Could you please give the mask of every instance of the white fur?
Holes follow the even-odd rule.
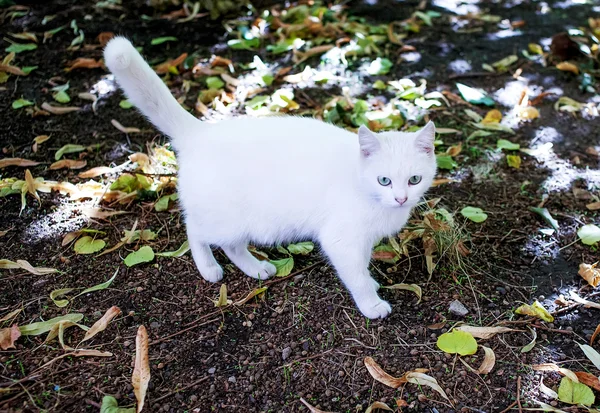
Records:
[[[370,318],[386,317],[392,308],[377,295],[378,283],[369,275],[368,268],[373,245],[383,237],[397,233],[407,221],[411,210],[430,186],[437,169],[433,153],[434,125],[430,122],[423,130],[412,133],[388,132],[376,134],[361,126],[359,136],[338,127],[312,119],[295,117],[238,118],[217,123],[201,122],[181,107],[161,80],[125,38],[114,38],[105,49],[105,61],[128,97],[152,123],[172,138],[179,162],[179,192],[186,219],[188,237],[195,262],[202,276],[211,283],[221,280],[224,272],[212,255],[210,245],[221,247],[234,264],[251,277],[265,279],[277,272],[271,263],[255,259],[247,250],[248,243],[267,245],[310,239],[318,241],[363,314]],[[408,182],[412,175],[422,175],[422,182],[411,187]],[[379,175],[391,178],[392,185],[383,186],[378,183]],[[395,199],[408,198],[401,206]]]

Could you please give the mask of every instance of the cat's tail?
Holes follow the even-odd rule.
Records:
[[[107,45],[104,51],[105,64],[115,76],[118,83],[129,99],[156,127],[175,141],[193,127],[199,120],[189,113],[178,103],[164,83],[133,46],[130,41],[123,37],[114,37]]]

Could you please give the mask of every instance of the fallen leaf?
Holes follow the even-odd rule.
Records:
[[[594,332],[591,337],[590,342],[590,346],[593,345],[594,342],[596,338],[600,333],[600,323],[596,328]],[[1,319],[0,321],[2,321]]]
[[[540,380],[540,391],[546,395],[546,396],[552,400],[556,400],[558,398],[558,394],[553,390],[547,387],[543,382],[543,377],[541,377]]]
[[[518,150],[520,149],[520,145],[509,141],[505,139],[499,139],[497,142],[497,148],[499,149],[514,150]]]
[[[578,274],[588,282],[588,284],[595,288],[600,285],[600,270],[596,268],[598,262],[591,265],[584,263],[580,264]]]
[[[556,65],[556,68],[562,71],[565,71],[573,73],[577,75],[579,74],[579,69],[575,64],[568,62],[561,62]]]
[[[0,323],[10,320],[11,320],[19,314],[22,310],[22,308],[19,308],[7,314],[1,318],[0,319]],[[599,327],[600,329],[600,326]]]
[[[73,169],[80,169],[86,166],[87,165],[87,161],[83,160],[73,160],[65,159],[53,163],[49,168],[51,170],[55,170],[64,168]]]
[[[594,202],[586,205],[586,208],[590,210],[600,210],[600,202]]]
[[[502,114],[499,110],[495,109],[491,109],[493,110],[488,111],[484,118],[480,122],[486,124],[495,123],[499,123],[502,119]]]
[[[532,106],[528,106],[526,107],[522,107],[517,110],[517,114],[520,118],[524,119],[529,120],[535,119],[540,117],[540,113],[539,113],[538,109]]]
[[[219,293],[219,297],[218,300],[214,300],[215,307],[224,307],[230,304],[231,304],[231,300],[227,300],[227,288],[226,284],[221,284]]]
[[[451,332],[445,333],[439,336],[437,340],[437,347],[443,351],[450,354],[471,355],[476,353],[478,346],[476,341],[470,333],[458,330],[454,330]]]
[[[593,363],[596,368],[600,370],[600,353],[598,353],[595,349],[590,346],[583,344],[578,343],[579,346],[589,360]]]
[[[293,254],[306,255],[313,251],[315,245],[311,242],[301,242],[299,243],[293,244],[289,244],[287,247],[288,251]]]
[[[515,329],[504,327],[481,327],[465,325],[462,325],[455,328],[455,330],[463,331],[469,333],[475,338],[488,339],[499,333],[504,333],[508,332],[517,331]]]
[[[50,136],[46,135],[39,135],[34,138],[34,142],[32,146],[32,150],[34,153],[37,152],[39,145],[40,145],[50,139]]]
[[[74,246],[74,251],[78,254],[91,254],[97,252],[101,250],[105,247],[106,243],[103,239],[95,239],[90,236],[85,236],[78,239]]]
[[[188,240],[187,240],[182,243],[182,245],[177,249],[178,250],[165,252],[158,253],[154,254],[158,256],[169,257],[180,257],[187,253],[190,249]]]
[[[578,382],[578,378],[574,372],[568,369],[560,367],[554,363],[542,363],[544,364],[533,365],[531,366],[533,370],[538,371],[553,371],[558,372],[563,375],[569,378],[573,381]]]
[[[139,250],[132,252],[125,258],[124,263],[129,267],[142,263],[149,262],[153,260],[155,255],[154,252],[150,246],[142,246]]]
[[[115,36],[113,32],[101,32],[96,38],[99,44],[103,47]]]
[[[73,313],[62,316],[56,317],[46,321],[33,323],[32,324],[24,325],[19,327],[20,331],[23,336],[34,335],[40,335],[45,333],[51,330],[54,326],[60,322],[64,321],[68,321],[76,323],[83,319],[83,314]]]
[[[254,297],[261,294],[265,292],[268,288],[266,285],[265,287],[263,287],[257,288],[252,291],[244,298],[240,300],[235,302],[234,305],[242,305],[244,304]]]
[[[105,63],[101,60],[96,60],[92,58],[78,58],[73,61],[68,63],[68,67],[66,69],[67,72],[76,69],[84,68],[85,69],[103,68]]]
[[[365,413],[370,413],[375,409],[385,410],[388,411],[394,411],[388,405],[382,402],[378,402],[378,401],[370,405],[365,411]]]
[[[2,259],[0,262],[0,269],[23,269],[35,275],[43,275],[58,272],[58,270],[52,268],[42,267],[33,267],[28,261],[22,260],[18,260],[15,262],[6,259]]]
[[[73,144],[66,144],[58,150],[55,154],[55,161],[57,161],[61,159],[64,154],[75,153],[83,151],[87,148],[86,147],[81,145]]]
[[[536,300],[532,305],[524,304],[517,308],[515,311],[516,314],[532,316],[543,320],[547,322],[553,322],[554,318],[543,306],[540,302]]]
[[[578,303],[582,304],[588,307],[599,309],[600,309],[600,304],[581,298],[580,296],[573,291],[571,291],[570,294],[572,299]]]
[[[73,348],[65,344],[64,337],[64,333],[67,328],[71,327],[76,326],[84,330],[88,330],[87,327],[72,321],[66,320],[62,320],[52,326],[44,342],[47,343],[58,337],[61,347],[66,350],[73,350]]]
[[[109,167],[101,166],[100,167],[96,167],[92,168],[87,171],[79,173],[78,176],[81,178],[93,178],[102,175],[115,172],[114,171],[114,169]]]
[[[494,100],[481,90],[475,89],[468,86],[460,83],[455,83],[460,93],[464,100],[472,104],[482,104],[488,106],[494,106],[495,103]]]
[[[507,162],[508,166],[513,167],[511,168],[519,169],[521,165],[522,161],[519,155],[507,155]]]
[[[51,291],[50,296],[49,294],[50,299],[54,302],[54,304],[60,308],[62,308],[68,305],[70,300],[66,299],[59,300],[58,297],[60,297],[74,290],[73,288],[64,288],[62,289],[58,289]]]
[[[132,133],[139,133],[142,131],[138,128],[132,127],[126,127],[124,126],[116,120],[112,118],[111,123],[111,124],[120,131],[127,134]]]
[[[168,73],[171,67],[176,67],[180,65],[187,59],[188,55],[187,53],[183,53],[183,54],[178,57],[178,58],[171,60],[169,60],[155,67],[154,71],[158,74],[163,74]]]
[[[521,353],[526,353],[530,351],[535,347],[537,339],[537,334],[536,330],[532,329],[529,329],[532,335],[532,339],[531,340],[528,344],[521,348]]]
[[[600,241],[600,227],[593,224],[588,224],[580,228],[577,232],[578,237],[580,238],[583,244],[588,245],[594,245]]]
[[[496,359],[494,351],[492,349],[485,346],[481,346],[485,353],[484,359],[482,363],[477,371],[480,374],[489,374],[495,365],[495,361]]]
[[[445,399],[449,401],[448,397],[442,388],[438,384],[436,379],[430,376],[420,372],[412,371],[405,374],[404,376],[409,383],[417,384],[419,386],[426,386],[430,387],[438,393]]]
[[[596,376],[593,374],[586,372],[574,372],[579,381],[580,382],[595,389],[595,390],[600,391],[600,378]]]
[[[301,397],[300,400],[309,410],[312,413],[333,413],[331,412],[326,412],[322,410],[316,408],[309,404],[305,399]]]
[[[15,343],[17,339],[22,335],[17,324],[12,325],[14,326],[8,328],[0,329],[0,347],[2,350],[6,350],[10,348],[16,348]]]
[[[72,106],[68,107],[58,106],[54,106],[46,102],[45,102],[41,105],[41,109],[42,109],[52,114],[57,115],[62,115],[67,114],[73,112],[79,111],[82,109],[79,107]]]
[[[434,179],[432,183],[432,187],[434,187],[449,183],[454,182],[456,182],[452,179],[446,178],[442,178],[438,179]]]
[[[407,381],[405,377],[399,378],[394,377],[385,372],[371,357],[365,357],[364,363],[368,371],[374,379],[392,388],[397,388],[406,383]]]
[[[105,314],[97,321],[93,324],[91,328],[87,331],[84,337],[81,342],[87,341],[92,338],[101,331],[105,330],[112,319],[121,314],[121,310],[117,306],[113,306],[107,310]]]
[[[290,256],[290,257],[278,260],[270,260],[271,263],[276,266],[277,271],[276,276],[278,277],[282,277],[286,276],[290,274],[294,266],[294,261],[293,257]]]
[[[548,224],[552,226],[552,228],[558,231],[560,227],[558,221],[555,220],[550,213],[547,208],[544,208],[530,207],[529,210],[540,215]]]
[[[133,408],[123,408],[118,406],[118,402],[113,396],[105,395],[102,400],[102,403],[100,407],[100,413],[135,413],[137,409]]]
[[[482,209],[468,206],[464,208],[460,211],[463,216],[474,222],[479,223],[483,222],[487,219],[488,215],[484,213]]]
[[[541,402],[542,401],[532,400],[540,406],[541,410],[545,412],[562,413],[569,413],[564,410],[559,409],[552,406],[548,404]]]
[[[35,104],[34,102],[21,98],[12,102],[12,108],[15,109],[19,109],[23,107],[32,106]]]
[[[558,391],[558,399],[564,403],[588,406],[591,406],[595,400],[594,394],[590,388],[584,384],[573,381],[567,377],[564,377],[561,381]]]
[[[458,145],[454,145],[448,148],[446,152],[447,155],[453,157],[454,157],[460,154],[462,150],[462,144],[459,143]]]
[[[21,167],[34,166],[39,164],[41,162],[38,162],[26,159],[20,158],[3,158],[5,159],[0,159],[0,168],[4,168],[10,166],[17,166]]]
[[[414,292],[417,295],[418,299],[418,304],[421,300],[422,296],[422,290],[420,286],[415,284],[411,284],[399,283],[400,284],[396,284],[389,286],[382,286],[380,287],[385,289],[400,290],[405,290]]]
[[[144,405],[144,401],[150,378],[151,378],[150,372],[148,350],[148,335],[145,326],[141,325],[138,329],[136,340],[136,349],[134,369],[132,376],[132,384],[137,402],[137,411],[138,413],[142,411]]]

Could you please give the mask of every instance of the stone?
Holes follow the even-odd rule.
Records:
[[[449,311],[453,314],[458,316],[463,317],[468,314],[468,310],[460,301],[456,300],[455,300],[450,303],[449,307]]]
[[[287,347],[283,349],[282,354],[282,358],[285,362],[286,359],[288,359],[292,352],[292,349],[289,347]]]

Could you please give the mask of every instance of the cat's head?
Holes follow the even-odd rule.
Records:
[[[368,193],[369,197],[381,205],[392,208],[412,207],[417,204],[432,183],[436,173],[436,158],[434,150],[435,125],[431,121],[419,131],[410,133],[402,132],[388,132],[376,133],[372,132],[365,126],[361,126],[358,132],[358,136],[360,148],[362,186]]]

